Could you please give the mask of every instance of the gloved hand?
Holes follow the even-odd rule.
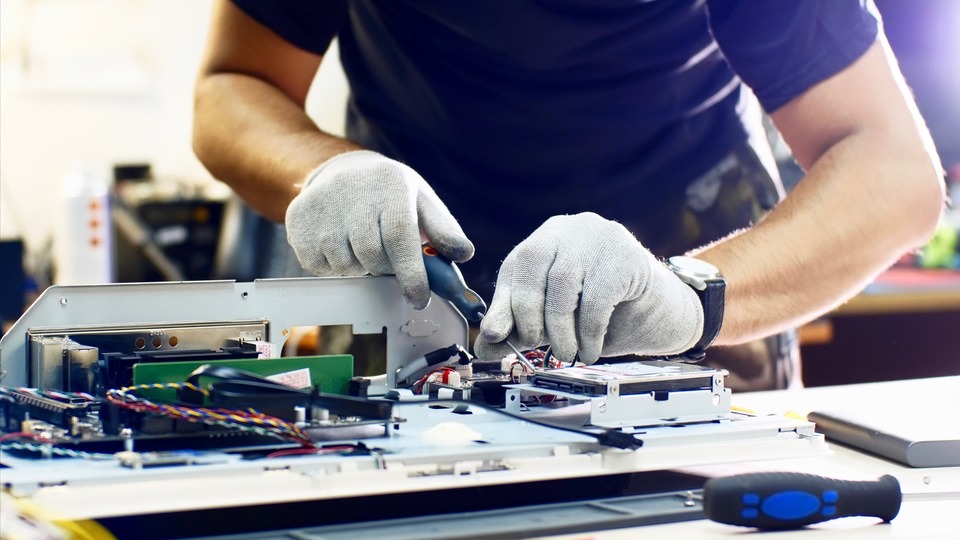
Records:
[[[554,355],[565,361],[571,361],[579,351],[581,361],[593,364],[599,357],[629,354],[664,355],[684,352],[696,344],[703,332],[703,310],[697,294],[661,263],[623,226],[592,213],[552,217],[510,252],[500,268],[493,300],[482,324],[474,350],[480,358],[488,359],[506,356],[511,352],[501,341],[508,338],[521,348],[530,348],[549,342]]]
[[[440,253],[451,260],[461,262],[473,257],[474,248],[455,219],[423,178],[410,167],[372,151],[361,150],[338,155],[311,172],[301,190],[288,207],[285,219],[288,240],[304,269],[320,276],[373,274],[377,275],[396,274],[404,297],[417,309],[425,308],[430,298],[430,291],[421,255],[422,233]]]

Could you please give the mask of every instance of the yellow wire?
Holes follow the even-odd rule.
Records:
[[[60,519],[53,517],[50,511],[34,501],[29,499],[15,497],[7,493],[2,493],[3,504],[12,503],[18,514],[29,520],[49,528],[51,527],[62,533],[71,540],[116,540],[115,536],[108,530],[96,521],[89,519],[74,520]]]

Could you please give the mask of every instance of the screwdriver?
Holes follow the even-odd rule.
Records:
[[[423,260],[427,275],[430,290],[439,296],[451,302],[458,311],[471,323],[479,323],[484,317],[487,307],[483,299],[466,285],[461,273],[455,264],[442,255],[432,245],[426,244],[422,246]],[[533,364],[508,340],[503,341],[514,353],[517,357],[519,362],[532,372],[536,370]]]
[[[902,500],[900,484],[894,476],[885,475],[874,481],[859,481],[839,480],[811,474],[782,472],[750,473],[709,479],[703,487],[703,506],[706,517],[721,523],[767,529],[789,529],[848,516],[873,516],[889,522],[898,514]]]

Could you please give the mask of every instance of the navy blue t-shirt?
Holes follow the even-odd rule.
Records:
[[[322,54],[337,35],[342,63],[351,87],[346,135],[355,141],[410,165],[430,183],[477,246],[477,262],[464,265],[465,274],[476,264],[484,279],[492,282],[498,264],[511,248],[551,215],[591,211],[628,225],[642,221],[646,209],[668,193],[675,193],[746,140],[751,129],[743,120],[747,84],[770,112],[856,60],[877,39],[878,18],[869,1],[843,0],[496,0],[474,1],[426,0],[233,0],[242,10],[300,48]]]

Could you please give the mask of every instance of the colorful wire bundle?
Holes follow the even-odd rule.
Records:
[[[121,408],[138,412],[156,413],[164,416],[189,422],[217,425],[295,441],[305,446],[313,446],[309,436],[293,423],[249,409],[245,411],[219,408],[193,407],[155,403],[133,394],[138,390],[155,389],[175,389],[186,388],[208,396],[208,391],[190,383],[167,383],[165,384],[149,384],[133,386],[120,389],[108,390],[106,397],[109,402]]]
[[[187,389],[209,397],[209,391],[191,383],[182,383],[148,384],[132,386],[108,391],[106,397],[107,401],[123,409],[143,413],[151,413],[183,421],[228,427],[293,441],[300,444],[301,448],[292,448],[276,451],[264,457],[271,458],[300,455],[339,454],[366,454],[374,458],[378,469],[386,469],[387,464],[383,456],[376,450],[368,448],[361,443],[349,445],[319,446],[312,442],[307,434],[293,423],[261,413],[253,409],[241,410],[173,405],[153,402],[137,395],[138,390]],[[0,435],[0,451],[21,450],[36,452],[48,457],[56,455],[91,460],[112,460],[117,458],[114,454],[84,452],[56,446],[57,442],[35,433],[17,432]],[[0,387],[0,393],[17,394],[60,401],[97,401],[96,397],[88,394],[26,388],[16,388]]]

